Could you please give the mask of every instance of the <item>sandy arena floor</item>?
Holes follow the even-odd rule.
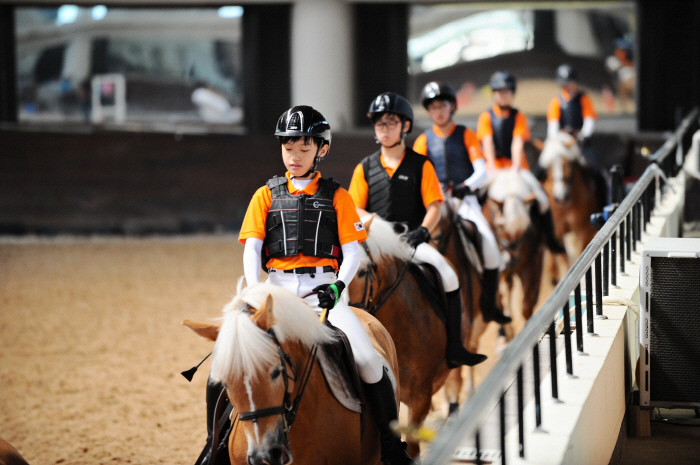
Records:
[[[0,437],[14,445],[31,464],[193,464],[205,440],[205,384],[210,364],[206,361],[189,384],[179,373],[199,362],[214,346],[179,324],[185,318],[204,321],[218,317],[224,304],[234,296],[237,278],[242,274],[241,258],[242,248],[234,236],[197,236],[185,238],[158,238],[136,239],[110,238],[0,239]],[[490,327],[479,350],[491,355],[496,328]],[[476,370],[479,380],[497,360],[493,356]],[[434,422],[443,415],[438,411],[429,417]],[[438,392],[436,406],[443,410]]]

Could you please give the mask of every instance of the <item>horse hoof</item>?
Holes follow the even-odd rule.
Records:
[[[458,412],[459,408],[459,404],[457,403],[449,403],[448,417],[449,416],[451,416],[457,412]]]

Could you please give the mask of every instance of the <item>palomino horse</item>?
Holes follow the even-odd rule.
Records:
[[[465,231],[459,229],[458,221],[462,221],[452,207],[449,199],[441,204],[441,218],[435,230],[431,232],[433,238],[431,242],[454,266],[458,274],[464,311],[462,322],[462,335],[466,342],[465,346],[469,351],[477,353],[480,338],[488,326],[484,321],[481,313],[480,302],[481,288],[479,271],[467,256],[474,255],[479,259],[475,246],[469,252],[465,246],[470,239],[464,236]],[[445,394],[449,404],[449,412],[452,413],[457,410],[459,403],[459,395],[463,384],[462,367],[451,370],[445,383]]]
[[[548,195],[557,239],[562,243],[566,233],[573,233],[574,243],[567,251],[570,259],[575,260],[598,231],[591,225],[590,218],[592,214],[602,211],[604,202],[600,190],[604,190],[604,184],[597,180],[593,170],[585,159],[574,137],[566,132],[561,132],[547,139],[539,158],[539,165],[548,173],[543,186]]]
[[[335,341],[335,335],[329,327],[320,323],[317,314],[295,295],[281,287],[265,283],[259,283],[238,291],[238,296],[225,306],[222,326],[210,325],[187,321],[183,322],[200,335],[215,341],[211,377],[222,382],[236,414],[229,440],[229,455],[232,464],[263,465],[283,465],[291,462],[314,465],[333,464],[359,465],[380,463],[379,433],[374,422],[342,406],[331,393],[318,362],[314,363],[317,347]],[[374,318],[359,310],[358,315],[369,334],[375,349],[387,362],[389,368],[398,373],[396,354],[389,334]]]
[[[488,188],[488,197],[483,209],[484,216],[492,226],[504,259],[505,268],[500,274],[501,301],[505,314],[512,315],[514,278],[518,277],[521,282],[523,294],[522,303],[522,315],[526,320],[532,315],[539,293],[543,261],[542,257],[544,250],[542,234],[531,220],[530,212],[535,196],[531,189],[516,170],[504,169],[496,172],[490,181]],[[512,338],[512,328],[506,325],[507,339]]]
[[[29,465],[26,461],[17,450],[16,448],[6,441],[0,438],[0,465]]]
[[[430,411],[432,395],[442,386],[449,372],[445,359],[446,339],[445,326],[431,306],[415,277],[408,268],[408,263],[412,258],[413,249],[395,233],[392,225],[374,214],[370,219],[363,219],[368,236],[361,250],[361,263],[357,274],[348,287],[351,305],[361,306],[377,317],[391,335],[399,355],[400,400],[408,406],[409,428],[420,425]],[[419,451],[419,444],[408,438],[408,452],[415,458]]]

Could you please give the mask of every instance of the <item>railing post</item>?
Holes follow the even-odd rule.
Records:
[[[593,291],[593,280],[592,269],[590,266],[586,272],[586,306],[587,328],[587,334],[591,336],[596,335],[594,331],[594,314]]]
[[[610,251],[610,241],[607,241],[604,246],[603,251],[603,296],[609,296],[610,272],[610,262],[611,258]],[[614,270],[614,263],[613,268]]]
[[[625,216],[619,227],[619,237],[620,241],[619,245],[620,249],[619,256],[620,273],[624,275],[625,273],[625,254],[626,238],[625,240],[626,234],[626,227],[627,217]]]
[[[505,392],[502,392],[500,400],[499,414],[500,434],[501,463],[501,465],[506,465],[506,434],[505,411]]]
[[[573,369],[571,341],[570,311],[568,299],[563,308],[563,330],[565,338],[565,349],[567,372],[568,375],[573,376]]]
[[[608,319],[603,313],[603,301],[604,289],[602,284],[603,280],[603,276],[601,276],[601,269],[602,253],[604,252],[599,252],[595,260],[595,276],[596,308],[595,317],[599,319]]]
[[[522,365],[520,365],[517,372],[517,407],[518,411],[519,445],[519,455],[521,458],[525,458],[524,430],[524,398],[523,373],[523,369]]]
[[[579,355],[587,355],[584,353],[583,340],[583,329],[582,316],[581,293],[581,286],[579,282],[575,289],[575,308],[576,330],[577,350]]]
[[[542,422],[541,400],[540,383],[540,363],[539,344],[535,344],[533,348],[533,378],[535,402],[535,411],[536,429],[540,429]]]
[[[548,331],[549,336],[550,356],[551,389],[552,393],[552,398],[556,401],[558,401],[558,388],[557,365],[557,361],[555,328],[555,324],[554,322],[550,324]]]

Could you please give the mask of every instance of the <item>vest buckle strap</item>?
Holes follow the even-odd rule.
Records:
[[[300,274],[319,274],[336,271],[333,266],[318,266],[316,267],[299,267],[294,269],[288,270],[281,270],[272,268],[268,271],[273,272],[278,272]]]

